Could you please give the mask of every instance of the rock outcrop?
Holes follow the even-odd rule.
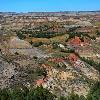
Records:
[[[64,70],[57,68],[51,66],[51,67],[48,65],[44,65],[42,66],[48,70],[48,78],[47,83],[46,81],[44,85],[43,83],[43,86],[51,90],[51,92],[52,92],[59,95],[65,95],[65,96],[69,94],[73,91],[77,94],[80,95],[87,95],[90,89],[90,84],[92,87],[92,82],[94,82],[98,80],[99,80],[99,72],[96,70],[91,66],[84,62],[79,59],[75,61],[74,62],[73,64],[69,64],[67,61],[67,60],[62,63],[66,65],[66,69],[65,67]]]
[[[31,48],[33,47],[29,44],[30,43],[24,40],[21,40],[17,37],[11,37],[11,39],[9,41],[9,48],[13,48],[13,49],[15,48],[20,49],[27,48]]]
[[[16,66],[11,63],[7,61],[7,59],[0,54],[0,87],[3,88],[7,87],[10,83],[9,84],[9,80],[14,74],[15,76],[15,70],[14,69],[15,67]]]

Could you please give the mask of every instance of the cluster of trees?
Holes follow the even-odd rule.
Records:
[[[94,85],[90,90],[90,91],[86,97],[82,95],[80,97],[77,93],[76,95],[73,91],[69,96],[66,97],[62,96],[59,97],[55,95],[48,90],[44,88],[41,86],[37,87],[33,89],[31,89],[33,88],[29,89],[26,87],[25,86],[12,88],[0,89],[0,100],[100,100],[100,82],[96,82],[96,84],[94,84]]]
[[[97,38],[95,36],[91,36],[86,33],[79,32],[75,32],[76,29],[79,28],[80,28],[80,26],[78,27],[74,27],[69,29],[69,39],[74,37],[77,36],[81,38],[82,38],[83,41],[82,35],[83,36],[85,36],[91,39],[95,40]],[[95,33],[98,35],[100,35],[100,32],[98,31]]]
[[[44,44],[43,42],[32,42],[31,40],[30,44],[35,47],[38,47]]]
[[[65,34],[63,33],[51,32],[35,32],[34,34],[34,32],[28,36],[30,36],[30,37],[43,38],[50,38],[58,36]]]
[[[82,35],[87,37],[93,40],[97,39],[96,38],[95,36],[90,36],[90,35],[86,33],[82,33]]]
[[[47,25],[43,25],[41,26],[40,26],[36,29],[38,29],[43,32],[43,31],[47,31],[52,28],[54,27],[52,27]]]
[[[80,28],[80,26],[76,27],[69,28],[69,32],[73,32],[78,28]]]
[[[97,30],[96,35],[100,36],[100,31],[98,31]]]
[[[23,30],[25,31],[21,30],[20,30],[16,32],[17,36],[21,39],[25,39],[26,38],[26,34],[29,34],[29,37],[42,38],[50,38],[58,36],[65,34],[66,33],[60,32],[55,32],[51,31],[53,32],[46,31],[42,31],[42,28],[41,31],[35,31],[35,32],[31,30]]]
[[[23,86],[24,87],[16,87],[12,89],[13,88],[7,89],[8,88],[0,90],[0,100],[54,100],[55,96],[56,95],[54,95],[46,89],[41,86],[34,89],[29,89]]]
[[[76,36],[80,37],[81,41],[85,42],[84,41],[84,37],[87,37],[93,40],[97,39],[96,38],[95,36],[91,36],[86,33],[76,32],[71,32],[70,34],[69,32],[69,36],[66,41],[66,43],[69,39],[74,38],[76,37],[74,36]]]
[[[53,42],[52,45],[53,49],[58,49],[58,47],[59,43],[57,42]]]
[[[61,49],[61,52],[70,53],[75,53],[75,50],[73,49],[69,49],[65,50]]]
[[[26,37],[21,31],[17,31],[19,32],[16,32],[17,36],[21,39],[24,40],[22,39],[26,39]]]

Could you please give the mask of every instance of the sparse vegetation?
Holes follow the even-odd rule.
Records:
[[[80,57],[82,61],[83,60],[84,61],[95,68],[97,70],[100,72],[100,63],[97,63],[92,60],[88,59],[87,59],[84,57]]]
[[[93,87],[91,89],[88,95],[85,97],[83,95],[79,96],[80,95],[76,94],[73,92],[68,96],[67,97],[61,96],[59,97],[54,94],[53,94],[46,89],[41,86],[39,87],[37,87],[33,89],[34,88],[28,89],[28,88],[24,86],[20,87],[8,88],[4,89],[0,89],[0,100],[100,100],[100,82],[96,82],[98,83],[95,83]]]

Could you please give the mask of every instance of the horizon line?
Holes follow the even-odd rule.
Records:
[[[55,13],[60,12],[100,12],[100,10],[66,10],[62,11],[0,11],[0,13],[42,13],[40,12],[47,13],[53,13],[57,12]]]

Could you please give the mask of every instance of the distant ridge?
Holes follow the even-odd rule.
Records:
[[[91,15],[100,14],[100,10],[95,10],[97,11],[66,11],[52,12],[24,12],[26,13],[22,12],[0,12],[0,15],[9,15],[7,16],[12,15],[18,15],[31,16],[59,16],[66,15],[64,16],[71,15]]]

